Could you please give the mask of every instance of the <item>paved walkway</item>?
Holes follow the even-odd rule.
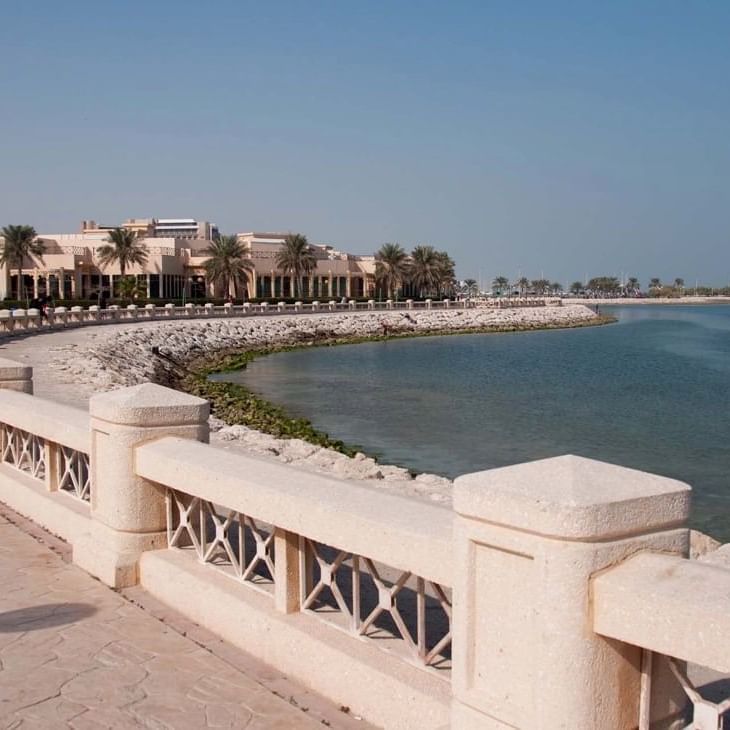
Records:
[[[156,730],[201,730],[209,728],[285,729],[326,727],[363,730],[372,727],[298,686],[273,670],[167,609],[138,588],[117,594],[68,562],[68,546],[0,504],[0,728],[30,730],[126,728],[148,728]]]

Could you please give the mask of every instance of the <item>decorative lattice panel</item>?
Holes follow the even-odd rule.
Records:
[[[304,564],[301,574],[301,594],[302,608],[356,636],[379,642],[381,647],[400,654],[419,664],[443,670],[450,669],[451,619],[451,600],[442,586],[407,572],[376,564],[369,558],[331,548],[309,540],[304,540]]]
[[[213,566],[239,580],[264,588],[274,586],[274,573],[273,528],[239,512],[214,505],[202,499],[173,490],[167,489],[167,523],[169,547],[194,551],[199,561]]]

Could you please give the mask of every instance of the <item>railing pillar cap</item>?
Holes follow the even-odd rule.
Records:
[[[543,535],[573,540],[594,540],[648,532],[664,527],[675,527],[684,523],[689,515],[691,489],[687,484],[668,478],[573,455],[557,457],[460,476],[454,482],[454,510],[461,515]]]
[[[209,404],[206,400],[158,385],[149,383],[98,394],[92,396],[89,403],[91,417],[116,424],[143,427],[174,426],[205,423],[209,414]]]

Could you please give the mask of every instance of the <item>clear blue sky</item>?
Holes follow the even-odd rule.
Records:
[[[715,285],[730,283],[730,3],[722,1],[511,2],[246,2],[242,0],[120,2],[28,1],[4,4],[0,29],[0,161],[0,224],[28,223],[45,232],[74,231],[83,217],[113,223],[129,216],[193,216],[218,222],[223,232],[268,229],[302,231],[311,239],[368,254],[385,242],[430,243],[453,253],[459,276],[544,276],[565,282],[598,274],[696,278]]]

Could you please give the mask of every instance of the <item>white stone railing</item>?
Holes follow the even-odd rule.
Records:
[[[719,730],[728,701],[705,697],[696,664],[730,674],[730,546],[724,546],[704,562],[688,559],[689,488],[680,482],[570,455],[457,477],[452,509],[208,445],[208,403],[150,383],[92,396],[88,413],[33,397],[30,367],[0,360],[0,500],[72,543],[74,563],[112,587],[138,585],[196,622],[376,724],[390,728],[517,728],[622,730],[675,727],[683,715],[694,712],[693,728]],[[67,488],[82,499],[67,499]]]
[[[388,494],[373,495],[373,490],[319,475],[307,475],[285,465],[272,464],[255,457],[228,454],[204,444],[192,444],[182,439],[167,438],[136,449],[136,475],[166,487],[168,546],[189,551],[197,559],[253,587],[270,591],[276,605],[288,612],[305,611],[358,638],[365,638],[422,666],[447,669],[450,665],[451,512],[442,507],[418,503]],[[286,558],[287,544],[295,555],[288,566],[279,565]]]
[[[133,304],[122,307],[113,304],[104,309],[94,305],[84,308],[78,306],[49,308],[44,316],[38,309],[0,310],[0,335],[16,332],[43,331],[70,327],[150,320],[199,319],[217,317],[246,317],[312,313],[407,310],[412,309],[459,309],[474,308],[475,304],[466,300],[453,301],[447,299],[442,301],[360,301],[350,300],[346,302],[332,300],[294,303],[272,302],[214,305],[209,303],[203,305],[195,304],[158,306],[151,304],[140,306]],[[490,304],[481,304],[478,306],[511,307],[543,306],[545,301],[521,300],[513,299],[504,304],[497,300]]]
[[[3,388],[0,392],[0,459],[4,465],[8,465],[43,483],[49,492],[59,491],[87,502],[90,500],[90,471],[89,464],[90,444],[89,415],[84,411],[38,398],[32,398],[26,393]]]
[[[723,717],[730,709],[730,685],[726,681],[724,699],[705,699],[689,675],[696,674],[701,678],[708,669],[730,676],[730,560],[730,554],[721,548],[715,561],[687,560],[677,556],[642,552],[593,580],[594,626],[596,633],[641,648],[641,693],[637,722],[639,730],[649,730],[658,715],[671,715],[674,708],[681,707],[685,698],[692,704],[692,728],[699,730],[723,730]],[[676,683],[667,682],[672,674]]]

